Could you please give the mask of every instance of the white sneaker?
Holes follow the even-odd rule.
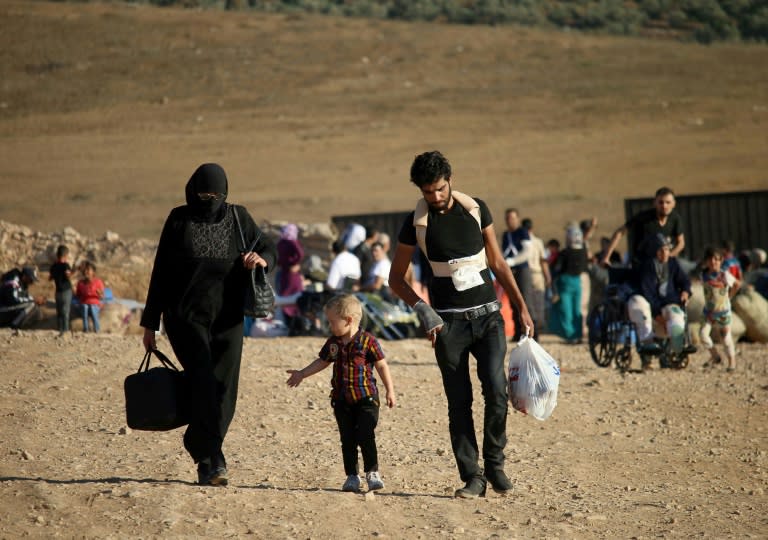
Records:
[[[384,485],[379,472],[377,471],[371,471],[366,474],[366,479],[369,491],[373,491],[383,489]]]
[[[358,475],[349,475],[344,483],[342,487],[342,491],[347,492],[360,492],[361,480]]]

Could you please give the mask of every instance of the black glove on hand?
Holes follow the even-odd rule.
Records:
[[[427,304],[422,300],[420,300],[412,307],[417,314],[425,330],[428,334],[441,328],[444,324],[444,322],[438,314]]]

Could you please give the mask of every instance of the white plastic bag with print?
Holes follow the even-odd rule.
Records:
[[[556,406],[560,375],[560,371],[556,361],[531,337],[523,337],[509,355],[509,375],[508,380],[510,401],[515,410],[531,416],[539,420],[544,420],[550,416]]]

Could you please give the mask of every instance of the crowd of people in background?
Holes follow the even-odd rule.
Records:
[[[272,270],[278,301],[275,317],[292,335],[325,334],[327,340],[315,360],[301,370],[289,369],[288,386],[296,387],[307,377],[333,365],[331,401],[339,430],[346,479],[341,490],[359,492],[361,484],[358,447],[363,454],[363,470],[369,490],[383,489],[374,434],[381,402],[373,372],[378,372],[389,408],[397,404],[393,383],[379,343],[363,319],[379,316],[368,310],[369,294],[413,314],[434,349],[448,404],[449,428],[455,461],[463,486],[455,491],[456,498],[484,497],[488,486],[502,495],[514,487],[504,468],[508,398],[506,369],[507,337],[516,341],[550,331],[569,344],[583,343],[594,281],[610,282],[612,269],[625,269],[628,314],[636,329],[639,352],[654,353],[657,322],[677,353],[689,346],[685,338],[686,305],[692,294],[691,275],[702,282],[704,298],[701,340],[713,364],[723,363],[712,336],[723,342],[728,372],[737,369],[731,327],[731,298],[746,285],[768,296],[768,277],[764,250],[736,255],[732,241],[708,248],[698,265],[678,258],[686,246],[681,217],[676,213],[674,191],[665,187],[656,191],[653,207],[632,217],[594,250],[589,246],[599,221],[594,217],[565,224],[563,239],[552,238],[545,243],[534,232],[534,223],[516,208],[507,209],[499,239],[486,202],[452,189],[451,165],[439,151],[418,154],[411,167],[411,180],[422,196],[401,225],[392,259],[390,235],[369,224],[349,223],[333,242],[328,268],[315,254],[307,257],[297,224],[284,224],[275,242],[264,233],[244,207],[227,203],[228,179],[219,164],[202,164],[185,185],[186,204],[171,210],[161,233],[140,324],[144,329],[142,341],[147,352],[156,350],[161,323],[195,398],[182,443],[197,467],[198,485],[227,485],[229,476],[223,444],[235,411],[244,335],[250,335],[243,302],[251,273],[259,267]],[[92,261],[82,260],[73,268],[68,247],[60,244],[48,274],[55,287],[56,323],[61,334],[71,331],[71,313],[80,314],[84,331],[100,332],[100,309],[109,294]],[[40,277],[33,266],[6,271],[0,284],[0,324],[18,330],[46,300],[28,290]],[[470,355],[475,359],[484,397],[482,453],[475,430],[472,409]],[[308,311],[325,318],[325,326],[306,325]],[[621,239],[630,232],[631,243],[624,257],[616,251]],[[511,320],[505,321],[501,312],[505,295],[512,310]],[[515,329],[507,336],[507,323]]]
[[[654,207],[638,214],[593,246],[598,219],[594,217],[565,223],[563,238],[550,238],[545,242],[535,234],[533,219],[523,216],[518,208],[508,208],[504,215],[504,228],[499,237],[502,253],[530,310],[537,338],[542,332],[555,334],[569,344],[583,343],[587,336],[587,318],[590,307],[600,299],[589,296],[608,282],[608,269],[635,268],[635,289],[639,290],[639,272],[644,262],[655,258],[651,245],[658,244],[652,233],[662,234],[668,241],[670,258],[677,259],[685,246],[681,216],[675,211],[674,194],[670,188],[662,188],[655,194]],[[387,302],[399,303],[389,286],[391,238],[373,225],[352,222],[340,231],[332,245],[329,259],[325,261],[316,254],[306,258],[298,225],[291,222],[282,226],[276,242],[277,260],[273,280],[278,299],[289,299],[279,304],[276,315],[288,330],[296,326],[302,312],[301,302],[296,301],[306,292],[363,292],[377,295]],[[100,332],[99,311],[110,291],[96,274],[95,263],[85,260],[72,267],[67,246],[60,245],[48,273],[55,287],[56,326],[61,334],[71,331],[71,318],[82,318],[83,331]],[[711,260],[719,257],[721,270],[734,278],[725,284],[735,295],[748,273],[746,282],[764,296],[768,295],[768,279],[764,267],[764,250],[737,251],[732,240],[724,240],[719,246],[710,246],[699,263],[681,260],[683,273],[706,284],[713,282],[703,274],[714,272]],[[31,265],[6,272],[0,285],[0,325],[18,329],[34,317],[44,298],[29,294],[29,287],[38,280],[37,270]],[[660,316],[646,295],[638,294],[629,301],[629,312],[636,322],[641,347],[654,348],[647,322]],[[423,257],[416,255],[408,271],[409,282],[428,303],[431,272]],[[519,340],[525,331],[513,306],[511,323],[514,327],[513,340]],[[631,230],[632,243],[623,255],[617,248],[620,241]],[[711,320],[706,331],[725,332],[724,327]],[[702,336],[703,345],[712,351],[711,338]],[[733,347],[729,344],[725,350],[731,365]],[[720,339],[728,341],[727,332]]]
[[[69,248],[62,244],[57,247],[55,261],[50,265],[48,278],[54,285],[54,293],[56,316],[56,327],[60,335],[71,331],[71,321],[73,316],[82,318],[84,332],[100,332],[100,310],[107,296],[111,292],[97,275],[97,267],[92,261],[84,260],[74,269],[69,261]],[[48,301],[43,295],[32,295],[29,287],[39,281],[38,269],[32,266],[25,266],[7,271],[0,279],[0,326],[10,327],[15,333],[39,314],[39,308]],[[73,286],[72,279],[76,274],[80,276]]]

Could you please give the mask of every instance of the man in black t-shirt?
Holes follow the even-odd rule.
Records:
[[[632,245],[629,246],[629,256],[633,268],[639,268],[643,261],[656,256],[653,246],[657,235],[661,234],[672,244],[671,257],[675,257],[685,248],[685,242],[681,217],[675,210],[675,195],[671,188],[663,187],[657,190],[654,200],[654,208],[640,212],[631,218],[614,232],[608,247],[604,252],[599,263],[604,266],[608,265],[610,257],[624,234],[631,230]]]
[[[508,406],[507,381],[505,368],[506,344],[503,319],[500,314],[491,274],[500,282],[511,300],[520,309],[522,321],[532,335],[534,329],[530,314],[497,242],[491,214],[483,201],[451,190],[451,165],[440,152],[432,151],[416,156],[411,168],[411,181],[420,188],[422,198],[418,201],[416,210],[406,218],[401,229],[389,277],[390,288],[417,312],[434,348],[448,403],[450,437],[460,476],[466,485],[455,492],[456,497],[473,498],[485,495],[487,481],[497,492],[508,493],[513,485],[503,470]],[[433,273],[429,291],[432,307],[422,301],[404,278],[417,244],[423,252]],[[476,358],[478,376],[482,384],[484,401],[483,468],[479,466],[479,453],[472,413],[472,387],[469,364],[470,353]]]

